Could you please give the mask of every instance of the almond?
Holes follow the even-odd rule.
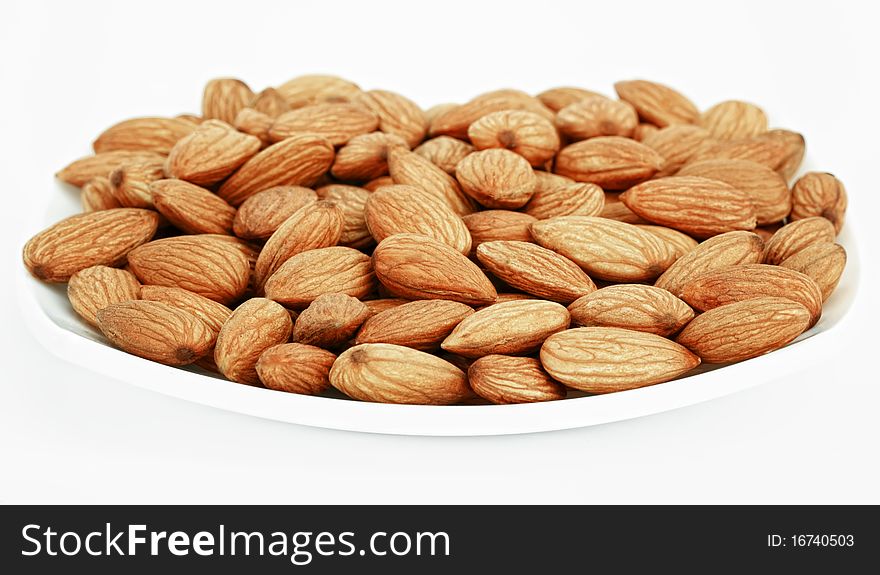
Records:
[[[163,161],[149,160],[147,161],[126,163],[110,173],[109,179],[113,192],[113,196],[123,207],[140,208],[153,208],[152,195],[150,191],[150,184],[164,177]]]
[[[766,244],[763,257],[763,263],[777,265],[813,244],[834,242],[836,234],[833,224],[828,220],[822,217],[815,216],[791,222],[779,229]]]
[[[193,315],[203,322],[213,333],[215,337],[232,314],[232,310],[224,305],[193,292],[181,288],[151,285],[143,285],[140,291],[140,299],[150,301],[160,302]]]
[[[195,131],[178,141],[170,151],[165,168],[168,176],[188,181],[196,185],[207,186],[217,183],[231,174],[253,156],[259,152],[261,145],[259,138],[239,132],[229,125],[218,120],[206,120]]]
[[[145,117],[127,120],[117,123],[106,130],[93,142],[93,149],[98,154],[112,151],[125,150],[155,152],[161,154],[168,154],[177,141],[191,133],[195,127],[191,122],[176,118]]]
[[[564,399],[567,394],[565,387],[551,379],[542,368],[540,362],[534,358],[499,355],[487,355],[474,362],[468,370],[468,379],[471,386],[478,395],[496,404],[526,403]]]
[[[459,323],[441,345],[442,349],[466,357],[479,357],[491,354],[526,354],[537,350],[545,339],[555,333],[568,328],[570,319],[568,311],[561,305],[553,302],[537,300],[516,300],[491,305],[476,312]]]
[[[255,368],[259,378],[265,387],[279,391],[309,395],[319,395],[330,387],[329,372],[337,356],[329,351],[313,346],[296,343],[287,343],[270,347],[261,354]]]
[[[425,158],[413,152],[399,148],[389,149],[388,158],[389,173],[395,184],[413,185],[422,189],[431,195],[443,201],[457,214],[464,215],[475,211],[473,203],[468,196],[463,193],[455,179]]]
[[[417,154],[425,158],[447,173],[454,175],[456,166],[465,157],[476,149],[469,143],[447,136],[440,136],[426,141],[413,150]]]
[[[663,168],[663,158],[651,148],[629,139],[615,136],[593,138],[572,144],[562,149],[557,156],[555,169],[557,173],[580,182],[590,182],[607,189],[624,189],[648,179]]]
[[[97,312],[97,322],[104,335],[117,347],[131,354],[164,364],[176,366],[190,364],[209,352],[214,338],[207,326],[193,315],[159,302],[138,300],[131,300],[110,305]]]
[[[788,299],[777,297],[761,297],[723,305],[705,312],[688,324],[676,340],[697,354],[705,363],[723,363],[740,361],[758,356],[785,346],[810,326],[810,314],[804,306]]]
[[[311,189],[298,186],[277,186],[256,193],[247,198],[238,208],[233,221],[233,230],[236,236],[245,239],[268,239],[281,225],[288,218],[301,208],[310,203],[317,201],[318,195]]]
[[[367,198],[363,212],[366,224],[373,238],[379,242],[392,235],[403,233],[410,233],[424,235],[452,247],[466,255],[471,251],[471,236],[462,219],[444,203],[416,187],[403,185],[394,185],[380,188]]]
[[[497,294],[491,283],[479,268],[454,248],[427,237],[413,234],[398,234],[381,241],[373,253],[373,263],[377,279],[391,292],[401,297],[413,299],[447,299],[471,305],[480,305],[494,302]]]
[[[813,244],[799,251],[779,264],[782,267],[792,269],[808,276],[816,282],[822,293],[823,301],[827,300],[836,287],[844,270],[847,258],[845,249],[837,244],[827,242]]]
[[[204,90],[202,105],[202,116],[206,119],[216,119],[231,124],[241,109],[245,108],[254,99],[254,95],[250,88],[241,80],[230,78],[220,78],[209,81]]]
[[[288,306],[301,309],[307,306],[319,296],[329,293],[342,293],[358,298],[363,298],[375,289],[375,278],[369,256],[351,248],[339,246],[308,250],[291,257],[266,281],[264,288],[267,297]]]
[[[72,275],[67,286],[67,292],[68,298],[74,311],[88,323],[97,327],[97,312],[112,304],[139,299],[140,284],[131,272],[101,265],[96,265],[79,271]]]
[[[366,320],[357,335],[355,343],[359,345],[365,343],[386,343],[405,346],[425,351],[436,349],[458,324],[473,313],[473,309],[466,305],[458,302],[442,300],[420,300],[396,305],[378,313]],[[368,305],[373,302],[364,302]]]
[[[588,275],[572,261],[552,251],[532,243],[517,241],[492,241],[480,245],[476,252],[478,260],[493,274],[513,287],[533,295],[553,301],[567,304],[580,297],[595,291],[596,287]]]
[[[89,181],[82,187],[81,194],[81,200],[84,212],[98,211],[122,207],[113,194],[113,188],[108,177],[96,177]]]
[[[762,109],[755,105],[747,102],[732,100],[719,103],[705,111],[700,117],[699,123],[711,133],[713,137],[723,140],[732,140],[757,136],[767,131],[768,123],[766,115]]]
[[[372,192],[383,186],[395,184],[394,180],[389,176],[383,176],[369,181],[363,184],[363,188],[369,192]]]
[[[183,288],[224,304],[235,301],[243,295],[248,285],[250,270],[247,259],[238,246],[217,239],[213,236],[196,235],[167,238],[153,241],[136,248],[129,253],[128,258],[130,269],[143,284]]]
[[[548,89],[536,96],[544,105],[554,112],[558,112],[564,108],[579,101],[596,97],[605,97],[599,93],[576,87],[565,86]]]
[[[774,129],[758,136],[759,139],[765,139],[778,142],[781,146],[781,153],[774,167],[787,181],[791,180],[801,165],[805,152],[805,139],[801,134],[787,130],[778,129]]]
[[[755,207],[757,225],[765,225],[783,220],[791,210],[791,194],[785,181],[778,173],[763,165],[746,160],[705,160],[687,165],[678,172],[678,176],[697,176],[722,181],[746,193]]]
[[[366,203],[371,194],[366,189],[354,186],[336,184],[322,187],[317,191],[322,199],[335,204],[343,213],[343,228],[338,244],[359,249],[365,249],[371,247],[374,243],[373,237],[367,227],[365,212]]]
[[[250,101],[248,107],[274,118],[290,110],[290,106],[279,91],[271,87],[263,90],[254,96],[254,98]]]
[[[236,382],[251,385],[259,385],[260,381],[256,369],[257,361],[264,351],[274,346],[285,343],[289,340],[292,328],[291,319],[287,311],[279,304],[264,298],[251,298],[235,309],[218,334],[214,352],[214,359],[221,373],[229,379]]]
[[[650,123],[640,122],[635,128],[631,137],[636,141],[643,142],[651,135],[660,130],[660,128],[655,125]]]
[[[572,260],[593,277],[609,281],[621,282],[646,281],[657,277],[673,263],[674,256],[662,241],[655,236],[632,225],[603,218],[579,216],[563,216],[535,222],[531,227],[532,235],[537,243]]]
[[[843,227],[848,200],[846,191],[842,182],[829,173],[809,172],[800,178],[794,185],[792,189],[792,203],[791,220],[798,220],[814,216],[820,216],[831,221],[838,233]]]
[[[252,108],[244,108],[238,114],[232,123],[232,125],[237,131],[249,136],[257,138],[260,142],[260,148],[270,145],[272,141],[269,134],[271,128],[275,121],[275,118],[265,113],[256,110]]]
[[[784,222],[776,222],[776,223],[763,226],[759,226],[755,228],[754,233],[758,234],[766,243],[782,226]]]
[[[609,197],[611,193],[605,192],[605,203],[599,215],[602,218],[618,221],[624,223],[636,225],[645,225],[650,223],[636,214],[623,203],[619,201],[609,201]],[[613,194],[616,198],[619,194]]]
[[[37,234],[27,242],[23,249],[23,262],[34,277],[47,282],[66,282],[76,272],[95,265],[116,266],[124,263],[129,252],[152,238],[158,226],[158,215],[151,211],[129,208],[117,208],[76,215],[66,218]]]
[[[663,169],[655,175],[659,177],[674,175],[690,160],[704,150],[709,148],[714,142],[709,132],[703,128],[697,126],[684,124],[676,124],[657,130],[646,136],[641,140],[643,144],[651,148],[664,158]]]
[[[707,271],[684,284],[681,290],[680,298],[697,310],[705,311],[734,302],[761,297],[783,297],[803,305],[810,313],[810,327],[817,322],[822,312],[822,293],[816,282],[807,275],[784,267],[762,264],[744,264]]]
[[[286,220],[271,236],[260,253],[256,263],[254,281],[256,289],[260,291],[268,278],[286,261],[298,253],[336,245],[341,237],[343,222],[343,212],[334,204],[325,200],[306,204]]]
[[[425,116],[430,126],[434,119],[443,114],[459,106],[459,104],[453,103],[440,103],[442,104],[437,104],[425,110]]]
[[[220,198],[208,190],[181,180],[171,179],[153,181],[149,188],[155,208],[173,225],[182,231],[191,234],[231,234],[236,210]]]
[[[630,137],[638,124],[638,116],[634,107],[625,102],[612,100],[601,96],[578,101],[558,111],[555,121],[556,127],[566,136],[575,140],[581,140],[601,136],[617,136]]]
[[[753,161],[766,166],[778,172],[787,180],[794,174],[801,162],[804,152],[804,144],[803,137],[799,134],[782,130],[773,130],[757,136],[735,140],[723,140],[707,146],[692,157],[690,161],[698,161],[708,159],[736,159]]]
[[[163,156],[153,152],[121,150],[120,151],[106,152],[82,158],[73,162],[58,172],[55,176],[65,182],[78,187],[82,187],[88,182],[95,178],[102,177],[109,177],[110,173],[124,164],[129,163],[152,162],[163,162]]]
[[[530,165],[522,156],[505,149],[488,149],[471,153],[456,166],[456,176],[464,192],[483,206],[490,208],[519,208],[526,204],[534,193],[535,177]]]
[[[534,112],[552,121],[553,113],[537,99],[521,91],[508,89],[504,89],[483,94],[464,104],[451,109],[435,117],[431,123],[429,132],[431,136],[446,135],[466,140],[468,129],[471,124],[490,113],[506,110],[524,110]]]
[[[309,105],[325,102],[347,102],[361,92],[360,88],[354,83],[339,77],[328,75],[304,75],[295,78],[277,87],[277,91],[285,98],[291,108],[299,108]]]
[[[399,298],[383,298],[381,299],[374,299],[366,300],[363,302],[368,308],[371,314],[371,317],[389,309],[393,309],[394,308],[410,302],[410,300]],[[433,300],[424,300],[428,302]]]
[[[541,347],[540,360],[545,370],[555,379],[573,388],[595,394],[615,392],[647,386],[675,379],[699,365],[700,359],[684,347],[663,337],[653,334],[611,327],[584,327],[564,331],[549,337]]]
[[[343,145],[355,136],[371,132],[377,128],[379,123],[378,115],[360,105],[345,103],[325,103],[294,110],[285,113],[276,118],[269,132],[270,141],[277,142],[296,135],[307,133],[324,137],[334,145]]]
[[[694,318],[694,312],[689,306],[666,290],[651,286],[636,284],[620,284],[606,287],[577,299],[568,308],[574,323],[586,327],[596,326],[615,327],[650,333],[666,337],[677,332]]]
[[[471,124],[468,130],[468,137],[477,150],[499,148],[509,150],[524,157],[533,166],[541,166],[553,159],[560,146],[559,135],[551,122],[544,117],[535,113],[521,110],[504,110],[488,114]]]
[[[337,153],[331,172],[334,177],[344,180],[359,181],[369,180],[388,174],[387,158],[389,149],[393,147],[400,147],[408,149],[407,143],[399,136],[377,132],[352,137]]]
[[[335,348],[345,343],[352,338],[370,314],[369,309],[357,299],[341,293],[330,293],[319,296],[303,311],[299,315],[293,328],[292,341],[329,349]]]
[[[695,176],[674,176],[649,181],[629,189],[620,196],[621,201],[636,214],[652,222],[676,229],[697,237],[708,237],[729,231],[754,229],[756,225],[755,209],[750,198],[746,193],[723,182]]]
[[[646,224],[636,224],[639,228],[656,236],[666,243],[669,250],[675,254],[675,260],[686,254],[694,250],[697,246],[698,242],[686,234],[668,227]]]
[[[632,105],[638,113],[641,119],[662,128],[672,124],[695,124],[699,119],[699,112],[692,102],[680,93],[667,86],[657,83],[644,80],[618,81],[614,87],[620,99]]]
[[[529,202],[522,208],[524,212],[538,219],[547,219],[552,217],[570,215],[596,216],[601,212],[604,206],[604,192],[599,186],[589,183],[578,183],[552,184],[548,177],[537,177],[535,190]]]
[[[734,231],[716,236],[701,243],[691,251],[678,259],[656,280],[655,286],[666,290],[679,297],[682,287],[690,280],[706,272],[716,269],[735,265],[761,263],[764,243],[760,236],[752,232],[740,231]]]
[[[472,250],[474,251],[483,243],[492,241],[503,240],[531,242],[532,238],[529,225],[539,220],[528,214],[506,210],[485,210],[467,215],[462,218],[470,233],[472,240]]]
[[[334,149],[332,144],[323,137],[307,134],[288,138],[263,150],[251,158],[223,183],[217,194],[232,205],[236,206],[255,193],[275,186],[286,185],[309,186],[315,183],[331,166],[334,158]]]
[[[347,350],[337,358],[330,371],[330,381],[334,388],[357,400],[390,403],[444,405],[454,404],[472,396],[465,373],[447,361],[433,355],[406,347],[389,344],[378,343],[358,345]]]
[[[407,98],[394,92],[383,90],[370,90],[359,94],[354,97],[354,101],[376,114],[379,120],[378,128],[381,132],[399,137],[404,140],[409,148],[417,146],[425,137],[428,127],[428,123],[424,113],[419,106]]]

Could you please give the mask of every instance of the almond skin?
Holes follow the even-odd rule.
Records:
[[[745,264],[708,271],[685,283],[681,290],[681,299],[697,310],[705,311],[734,302],[761,297],[784,297],[802,305],[811,313],[810,327],[817,322],[822,312],[822,293],[815,281],[806,275],[788,268],[763,264]]]
[[[68,298],[74,311],[88,323],[97,327],[97,312],[112,304],[139,299],[140,284],[132,273],[126,270],[97,265],[79,271],[72,275],[67,286],[67,292]]]
[[[236,210],[222,199],[205,189],[182,180],[167,179],[156,181],[150,184],[150,190],[155,208],[173,225],[185,233],[194,234],[231,234]]]
[[[588,90],[576,87],[563,86],[546,90],[536,96],[541,102],[551,110],[557,113],[564,108],[574,103],[579,101],[596,97],[606,97],[601,94]]]
[[[845,249],[840,245],[828,242],[829,243],[817,243],[804,248],[785,260],[779,265],[802,273],[812,278],[821,289],[823,301],[827,300],[836,287],[844,270],[847,258]]]
[[[485,115],[468,128],[468,137],[477,150],[498,148],[509,150],[523,157],[533,166],[541,166],[553,159],[560,146],[560,138],[553,124],[543,116],[523,110],[504,110]]]
[[[286,261],[295,255],[302,252],[336,245],[341,237],[343,222],[343,212],[334,204],[324,200],[306,204],[286,220],[272,235],[266,243],[258,257],[254,273],[254,285],[259,292],[269,277]]]
[[[97,154],[121,150],[144,151],[155,152],[163,155],[168,154],[177,141],[191,133],[195,127],[191,122],[176,118],[145,117],[127,120],[117,123],[106,130],[93,142],[93,149]]]
[[[462,219],[441,201],[413,186],[394,185],[380,188],[368,196],[364,208],[365,223],[372,237],[379,242],[392,235],[403,233],[412,233],[426,236],[452,247],[466,255],[471,251],[471,236]]]
[[[84,212],[98,211],[122,207],[113,194],[113,188],[108,177],[97,177],[89,181],[82,187],[81,194],[81,200]]]
[[[370,257],[354,249],[340,246],[335,246],[302,252],[287,260],[266,282],[264,288],[266,297],[296,309],[301,309],[306,307],[319,296],[329,293],[341,293],[358,298],[363,298],[375,290],[375,278],[372,267]]]
[[[547,185],[547,179],[538,177],[535,191],[530,200],[522,209],[526,213],[538,219],[547,219],[553,217],[571,215],[596,216],[600,214],[604,206],[604,192],[599,186],[589,183],[572,183],[560,185]]]
[[[269,115],[251,108],[244,108],[238,114],[232,124],[235,129],[243,134],[257,138],[260,142],[262,148],[270,145],[272,141],[269,135],[270,130],[276,119]]]
[[[697,247],[698,243],[695,239],[679,231],[667,227],[648,224],[636,224],[639,228],[652,234],[664,241],[671,252],[675,254],[676,259],[692,251]]]
[[[799,134],[783,130],[772,130],[757,136],[735,140],[720,140],[702,149],[692,157],[691,161],[699,161],[707,159],[737,159],[754,161],[770,168],[780,173],[786,180],[790,179],[800,164],[804,153],[804,138]]]
[[[76,215],[66,218],[37,234],[27,242],[23,249],[23,260],[26,267],[33,276],[45,282],[66,282],[76,272],[95,265],[115,266],[123,263],[130,251],[151,239],[157,229],[159,218],[155,212],[131,208],[118,208]]]
[[[159,302],[135,300],[108,305],[97,312],[97,324],[113,345],[131,354],[164,364],[174,366],[190,364],[209,352],[214,338],[207,326],[193,315]]]
[[[526,403],[564,399],[567,394],[565,387],[551,379],[542,368],[540,362],[534,358],[499,355],[487,355],[474,362],[468,369],[468,379],[471,386],[478,395],[496,404]]]
[[[409,99],[394,92],[383,90],[371,90],[357,94],[353,101],[372,111],[379,119],[378,129],[385,134],[396,136],[405,141],[408,148],[416,147],[425,137],[428,127],[428,123],[424,113],[419,106]]]
[[[113,192],[113,196],[119,204],[125,207],[140,208],[154,208],[153,203],[150,184],[164,177],[163,162],[152,160],[141,162],[124,164],[109,174],[109,179]]]
[[[334,157],[334,149],[332,144],[323,137],[310,134],[304,134],[290,137],[263,150],[251,158],[223,183],[218,191],[218,195],[235,207],[255,193],[276,186],[284,185],[311,186],[331,167]]]
[[[279,91],[271,87],[263,90],[259,93],[250,101],[248,107],[274,118],[290,110],[290,106]]]
[[[692,102],[684,96],[670,87],[654,82],[644,80],[618,81],[614,87],[620,99],[631,104],[637,111],[641,119],[662,128],[672,124],[695,124],[699,118],[699,112]]]
[[[681,345],[654,334],[610,327],[586,327],[567,330],[550,336],[541,347],[540,360],[545,370],[555,379],[573,388],[595,394],[617,392],[665,382],[680,376],[699,365],[700,358]]]
[[[256,369],[257,362],[262,353],[273,346],[285,343],[289,340],[292,327],[291,319],[287,311],[280,305],[265,298],[251,298],[235,309],[218,334],[213,357],[220,372],[229,379],[236,382],[251,385],[259,385],[260,381]]]
[[[387,158],[390,149],[394,147],[409,148],[406,142],[397,135],[375,132],[356,136],[349,140],[337,153],[331,172],[334,177],[342,180],[357,181],[367,181],[388,174]]]
[[[228,124],[218,120],[207,120],[200,125],[190,134],[178,141],[170,151],[165,167],[165,172],[169,177],[181,179],[202,186],[209,186],[223,180],[260,151],[261,143],[259,138],[238,131]]]
[[[366,250],[374,246],[375,242],[367,226],[365,215],[365,209],[366,203],[370,196],[370,192],[363,188],[349,185],[333,184],[317,189],[320,198],[335,204],[343,213],[343,228],[338,244],[359,249]]]
[[[287,102],[290,107],[295,109],[322,102],[348,102],[361,92],[360,88],[354,83],[339,77],[330,75],[303,75],[292,79],[275,88]]]
[[[128,163],[151,162],[156,162],[160,163],[164,161],[164,157],[160,154],[152,152],[122,150],[118,151],[107,152],[81,158],[73,162],[54,175],[61,180],[77,187],[81,187],[94,178],[103,177],[109,177],[110,173],[124,164]]]
[[[686,326],[676,341],[693,351],[706,363],[723,363],[740,361],[758,356],[785,346],[810,326],[810,314],[804,306],[785,298],[773,297],[761,297],[728,304],[706,311]]]
[[[838,234],[844,223],[848,200],[844,185],[832,175],[827,173],[809,172],[800,178],[794,185],[792,189],[792,203],[791,220],[798,220],[814,216],[821,216],[832,222]]]
[[[467,140],[468,129],[472,123],[491,113],[506,110],[524,110],[533,112],[542,116],[551,121],[554,113],[537,99],[521,91],[508,89],[504,89],[485,93],[476,97],[467,103],[450,109],[436,116],[431,123],[429,132],[432,137],[436,136],[445,135]]]
[[[578,101],[558,111],[555,121],[556,127],[566,136],[574,140],[581,140],[601,136],[615,136],[630,137],[638,124],[638,116],[634,107],[625,102],[612,100],[601,96]]]
[[[472,305],[482,305],[494,302],[497,294],[491,283],[478,267],[455,249],[428,237],[412,234],[398,234],[381,241],[372,255],[376,276],[387,289],[398,296],[411,299],[446,299]]]
[[[298,134],[308,133],[324,137],[334,145],[343,145],[355,136],[368,133],[373,131],[379,126],[379,118],[374,112],[362,106],[346,103],[325,103],[294,110],[285,113],[276,118],[269,131],[270,141],[277,142]]]
[[[318,395],[330,388],[329,373],[333,363],[336,359],[336,355],[326,350],[314,346],[295,343],[286,343],[271,347],[262,353],[256,365],[256,370],[260,380],[265,387],[279,391],[309,395]]]
[[[677,332],[694,318],[694,312],[688,305],[667,291],[656,287],[638,284],[620,284],[606,287],[580,298],[571,304],[568,309],[575,324],[586,327],[596,326],[615,327],[650,333],[667,337]]]
[[[456,177],[465,193],[486,208],[512,209],[521,207],[527,203],[534,192],[535,184],[535,177],[530,165],[522,156],[505,149],[487,149],[472,153],[459,162],[456,168]]]
[[[395,148],[388,151],[388,161],[389,173],[395,184],[403,184],[419,187],[429,194],[443,201],[458,215],[464,215],[476,211],[472,200],[461,190],[456,180],[427,159],[413,152],[399,148]]]
[[[608,281],[621,282],[646,281],[655,278],[668,268],[674,260],[674,255],[659,238],[632,225],[603,218],[579,216],[563,216],[535,222],[531,227],[532,235],[537,243],[572,260],[593,277]]]
[[[268,239],[281,225],[288,218],[301,208],[310,203],[316,202],[318,198],[317,194],[311,189],[298,186],[276,186],[257,193],[246,199],[239,207],[235,214],[233,222],[233,231],[237,237],[250,240]]]
[[[513,287],[533,295],[556,302],[567,304],[578,298],[596,290],[596,286],[590,278],[577,264],[553,251],[532,243],[517,241],[492,241],[480,245],[476,252],[477,258],[490,272]]]
[[[626,138],[615,136],[593,138],[572,144],[563,148],[557,156],[555,169],[557,173],[580,182],[591,182],[605,189],[621,190],[647,180],[663,168],[664,160],[657,152],[641,143]]]
[[[130,269],[143,284],[183,288],[226,305],[240,298],[247,288],[250,274],[250,269],[247,258],[236,245],[218,239],[214,236],[195,235],[166,238],[150,242],[132,250],[128,257]]]
[[[441,343],[461,321],[474,313],[473,309],[466,305],[458,302],[442,300],[421,300],[410,302],[405,302],[375,314],[364,323],[357,335],[355,343],[359,345],[365,343],[386,343],[405,346],[425,351],[437,349]]]
[[[190,291],[181,288],[149,285],[141,286],[140,299],[150,301],[156,301],[186,312],[198,318],[214,333],[215,337],[232,313],[232,310],[222,304]]]
[[[464,216],[463,220],[468,229],[472,239],[472,250],[476,250],[484,242],[503,240],[532,242],[530,225],[538,221],[535,217],[524,213],[506,210],[485,210]]]
[[[781,221],[791,212],[791,194],[785,181],[778,173],[763,165],[746,160],[707,160],[687,165],[678,172],[678,176],[697,176],[722,181],[746,193],[755,207],[757,225],[765,225]]]
[[[475,147],[466,142],[447,136],[440,136],[426,141],[412,151],[428,160],[447,173],[454,175],[456,166],[464,157],[474,151]]]
[[[708,148],[714,141],[707,130],[697,126],[685,124],[676,124],[656,130],[643,138],[640,142],[653,149],[664,158],[663,168],[655,175],[659,177],[677,174],[684,165],[702,151]]]
[[[649,181],[629,189],[620,196],[621,201],[631,210],[646,220],[679,230],[696,237],[704,238],[734,230],[753,230],[756,226],[756,216],[752,201],[746,193],[723,182],[695,176],[674,176]]]
[[[202,116],[206,119],[216,119],[231,124],[239,112],[244,108],[254,99],[254,95],[250,88],[241,80],[230,78],[220,78],[209,81],[204,90],[202,104]]]
[[[471,397],[472,393],[468,385],[465,373],[447,361],[433,355],[406,347],[389,344],[378,343],[358,345],[347,350],[339,356],[330,371],[329,378],[334,388],[357,400],[390,403],[442,405],[454,404]]]
[[[292,333],[293,342],[331,349],[339,346],[350,340],[370,315],[369,309],[357,299],[341,293],[332,293],[322,295],[315,299],[297,318]]]
[[[371,317],[389,309],[392,309],[410,302],[410,300],[399,298],[382,298],[378,299],[372,299],[364,300],[363,302],[368,308],[371,314]],[[424,300],[428,302],[433,300]]]
[[[821,217],[815,216],[791,222],[782,227],[767,241],[763,257],[763,263],[777,265],[790,258],[802,250],[814,244],[834,242],[836,235],[836,230],[830,221]]]
[[[724,267],[745,264],[752,264],[761,262],[764,245],[763,239],[755,233],[743,231],[736,231],[718,235],[703,242],[691,251],[678,259],[657,279],[654,286],[670,291],[673,295],[680,296],[682,288],[687,282],[705,272]]]
[[[491,305],[476,312],[459,323],[441,345],[445,351],[472,358],[492,354],[526,354],[537,350],[545,339],[555,333],[568,328],[570,319],[568,311],[562,305],[548,301],[534,300],[516,300]]]
[[[705,111],[700,117],[699,123],[711,133],[713,137],[722,140],[732,140],[757,136],[767,131],[768,123],[767,117],[763,110],[756,105],[742,101],[732,100],[719,103]]]

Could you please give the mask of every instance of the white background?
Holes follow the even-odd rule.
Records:
[[[719,400],[642,419],[573,431],[491,438],[429,438],[380,436],[298,427],[223,412],[154,394],[64,363],[46,351],[24,327],[10,282],[2,282],[2,382],[0,386],[0,502],[458,503],[487,502],[660,503],[879,503],[880,379],[877,375],[877,287],[878,104],[876,11],[871,2],[510,2],[178,2],[6,2],[0,10],[2,206],[3,276],[18,274],[21,247],[58,189],[51,174],[72,159],[88,153],[88,144],[103,128],[125,117],[198,112],[202,85],[214,76],[238,76],[257,89],[306,73],[323,72],[349,77],[365,88],[384,87],[411,96],[422,105],[465,100],[486,90],[514,86],[534,93],[556,85],[579,85],[610,93],[614,80],[641,77],[663,81],[682,90],[703,108],[723,99],[740,98],[762,104],[774,125],[797,129],[807,137],[809,162],[842,178],[851,194],[849,225],[860,245],[862,270],[858,301],[837,329],[838,358],[820,365],[798,366],[770,383]]]

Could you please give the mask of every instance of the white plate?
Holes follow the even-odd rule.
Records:
[[[67,361],[130,384],[205,405],[269,419],[319,427],[378,433],[449,436],[513,434],[583,427],[644,416],[694,404],[755,386],[830,356],[832,333],[853,302],[858,284],[859,257],[849,227],[837,239],[848,251],[848,264],[837,290],[827,302],[820,322],[784,349],[748,361],[722,367],[704,366],[682,379],[648,387],[612,394],[522,405],[416,406],[356,402],[339,396],[315,397],[278,392],[229,382],[194,370],[173,368],[124,353],[108,345],[99,333],[80,320],[67,301],[64,285],[47,285],[33,279],[21,265],[16,275],[21,307],[28,325],[48,350]],[[46,213],[32,218],[34,232],[80,209],[77,191],[60,184]]]

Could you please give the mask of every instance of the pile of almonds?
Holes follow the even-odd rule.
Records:
[[[84,210],[35,235],[24,248],[23,261],[33,275],[46,282],[67,282],[72,309],[124,351],[169,365],[195,364],[240,383],[300,394],[321,394],[332,387],[353,398],[369,401],[428,404],[533,402],[565,398],[571,389],[596,395],[669,381],[705,363],[737,362],[780,348],[816,323],[846,264],[845,250],[834,241],[843,224],[847,200],[843,185],[829,173],[807,173],[790,186],[805,153],[802,135],[769,127],[765,112],[751,103],[728,100],[701,112],[683,94],[661,84],[640,80],[616,83],[617,99],[579,88],[555,88],[534,96],[508,89],[483,94],[463,104],[441,104],[426,111],[396,92],[363,89],[333,76],[303,76],[256,94],[239,79],[215,79],[205,87],[201,115],[128,119],[107,129],[93,142],[94,155],[77,160],[56,175],[80,189]]]

